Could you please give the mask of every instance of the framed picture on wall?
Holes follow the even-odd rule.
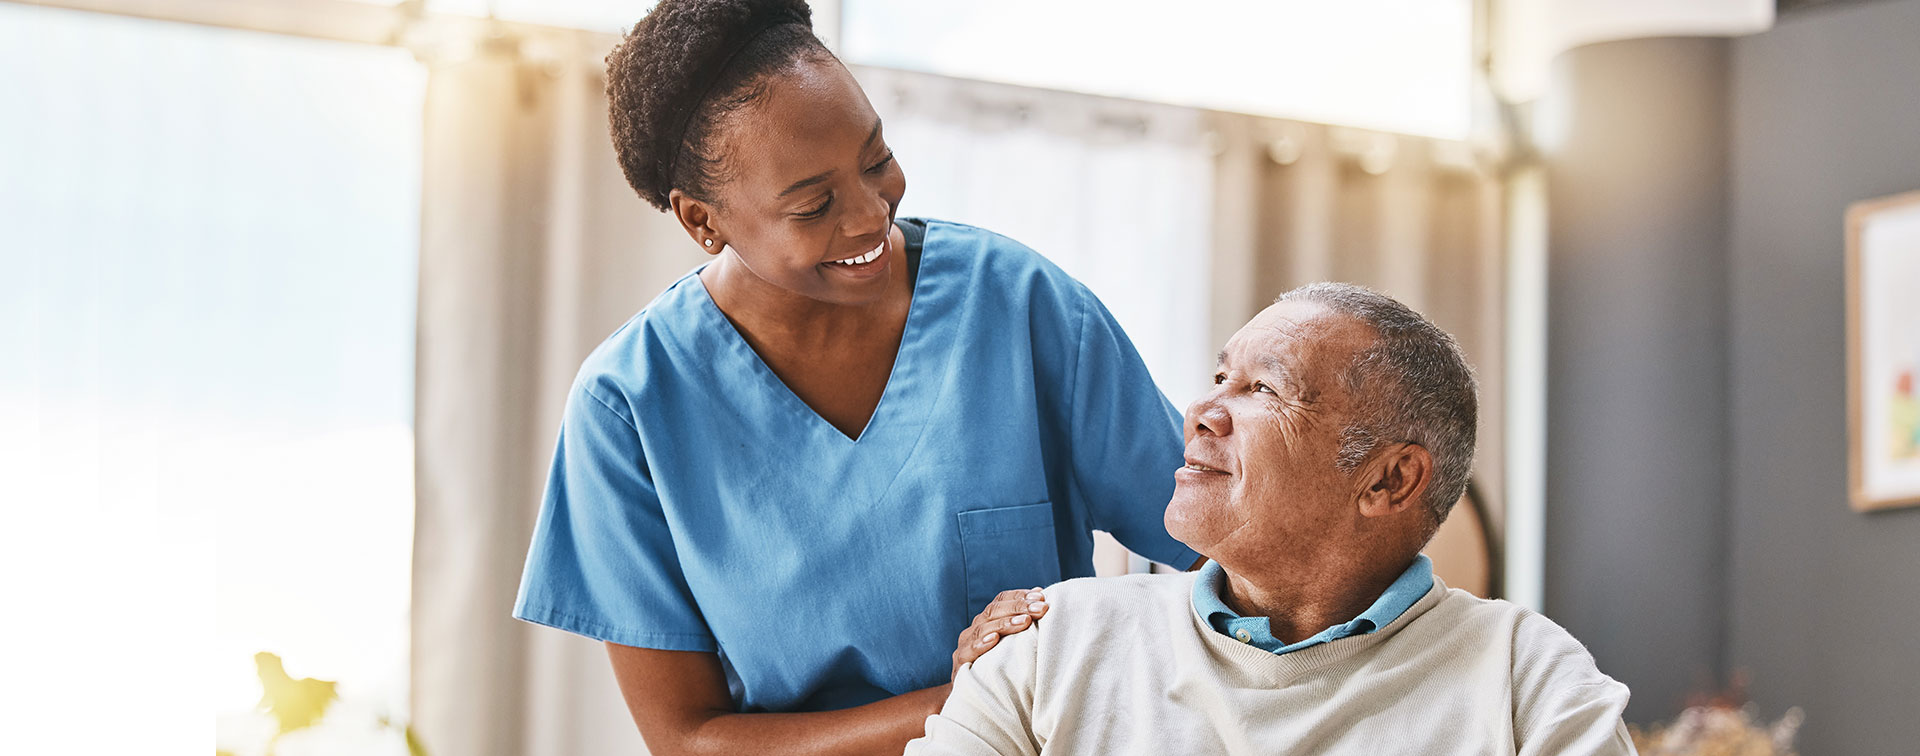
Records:
[[[1858,511],[1920,504],[1920,191],[1855,203],[1847,212],[1846,275],[1850,500]]]

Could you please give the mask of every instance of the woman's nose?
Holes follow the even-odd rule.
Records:
[[[846,234],[853,237],[869,237],[880,231],[891,231],[885,228],[891,216],[891,205],[879,192],[866,192],[865,201],[859,203],[859,207],[850,214],[844,226]]]

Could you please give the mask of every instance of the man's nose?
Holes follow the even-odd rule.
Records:
[[[1186,415],[1186,434],[1189,439],[1203,432],[1210,435],[1224,436],[1232,433],[1231,419],[1219,400],[1218,389],[1198,398],[1189,405]]]

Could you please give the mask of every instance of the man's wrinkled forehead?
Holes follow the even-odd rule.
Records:
[[[1372,331],[1360,322],[1318,303],[1307,301],[1286,301],[1269,306],[1236,333],[1217,357],[1219,367],[1238,370],[1257,370],[1305,384],[1315,384],[1341,374],[1356,352],[1371,343]]]
[[[1222,367],[1245,367],[1262,366],[1284,370],[1286,363],[1302,359],[1312,347],[1326,340],[1331,311],[1318,304],[1301,302],[1281,302],[1270,306],[1258,314],[1231,337],[1216,359]]]

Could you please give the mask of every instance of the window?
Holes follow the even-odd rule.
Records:
[[[58,574],[48,581],[27,580],[9,604],[28,608],[24,664],[0,680],[1,699],[53,707],[31,728],[51,741],[24,745],[11,726],[0,751],[152,752],[153,742],[205,742],[206,705],[221,713],[249,711],[260,698],[252,654],[275,651],[293,676],[338,680],[344,707],[405,718],[412,514],[412,373],[423,69],[404,51],[5,4],[0,6],[0,142],[9,152],[0,194],[0,323],[0,494],[11,522],[0,530],[0,566],[10,575]]]
[[[1305,0],[1219,0],[1188,5],[1132,0],[816,0],[815,19],[823,35],[831,36],[837,4],[841,55],[847,62],[1007,83],[1453,139],[1468,137],[1471,117],[1473,0],[1350,0],[1330,3]],[[432,0],[432,12],[480,15],[493,11],[503,18],[618,34],[640,19],[654,4],[648,0]]]
[[[1456,139],[1467,137],[1470,122],[1473,9],[1470,0],[1354,0],[1332,3],[1303,0],[1230,0],[1188,5],[1140,0],[916,0],[843,0],[844,57],[851,62],[969,78]]]

